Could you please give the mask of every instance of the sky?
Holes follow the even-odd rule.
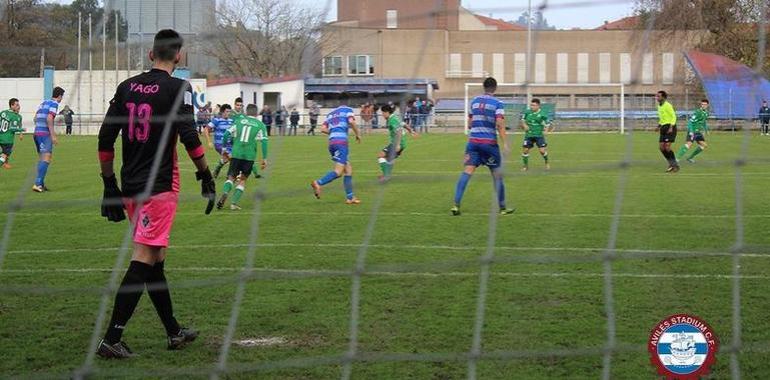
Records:
[[[633,11],[633,0],[532,0],[533,9],[546,3],[544,15],[549,24],[561,29],[583,28],[587,29],[599,27],[606,21],[613,21],[631,15]],[[462,5],[481,15],[508,20],[515,20],[528,7],[528,0],[462,0]],[[331,21],[336,19],[336,0],[284,0],[300,4],[312,4],[322,7],[330,6],[327,19]],[[50,2],[69,3],[73,0],[48,0]],[[428,0],[416,0],[420,1],[430,1]]]

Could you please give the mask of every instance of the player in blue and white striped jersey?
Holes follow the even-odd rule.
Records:
[[[39,158],[37,169],[37,175],[32,190],[41,193],[48,190],[45,184],[45,178],[51,161],[53,148],[58,142],[54,128],[54,122],[55,118],[58,113],[58,107],[63,98],[65,91],[60,87],[53,88],[52,98],[42,102],[38,108],[35,117],[34,142]]]
[[[329,135],[329,144],[328,149],[332,160],[335,164],[334,169],[318,180],[311,182],[311,186],[316,197],[320,199],[321,190],[323,186],[335,180],[344,174],[344,185],[346,196],[346,204],[360,204],[360,200],[354,196],[352,181],[352,167],[348,159],[349,150],[348,147],[348,137],[349,129],[353,130],[357,142],[361,143],[360,134],[355,121],[355,115],[353,109],[347,106],[348,95],[342,92],[339,99],[341,105],[330,112],[322,126],[322,133]]]

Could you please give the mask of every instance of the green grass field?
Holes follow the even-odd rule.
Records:
[[[259,187],[265,195],[260,212],[254,277],[249,279],[234,339],[273,338],[276,344],[256,347],[232,346],[228,361],[234,378],[316,379],[339,378],[341,357],[348,350],[352,269],[372,216],[376,218],[361,285],[359,360],[353,366],[353,379],[465,379],[468,364],[461,355],[471,350],[479,282],[479,259],[486,251],[492,185],[487,170],[479,171],[468,187],[461,217],[449,217],[455,183],[462,167],[463,135],[428,135],[412,141],[395,168],[393,181],[383,188],[377,184],[376,152],[385,144],[385,135],[371,135],[351,148],[359,206],[345,206],[341,180],[327,186],[321,200],[314,199],[307,184],[331,168],[323,138],[273,138],[270,178],[249,179],[248,197]],[[518,147],[510,157],[506,181],[509,203],[518,213],[499,219],[487,299],[479,379],[595,379],[601,375],[606,326],[602,254],[608,240],[626,138],[609,134],[563,135],[549,137],[553,171],[545,173],[539,155],[532,155],[530,173],[520,174]],[[701,316],[716,330],[724,350],[732,344],[732,247],[736,241],[736,191],[735,160],[742,154],[743,135],[715,134],[710,137],[711,148],[677,174],[665,174],[655,134],[633,135],[633,164],[629,170],[617,239],[617,259],[612,263],[618,349],[612,360],[613,379],[648,379],[656,376],[645,347],[650,331],[659,320],[677,312]],[[17,143],[13,169],[0,171],[1,226],[8,225],[8,203],[22,191],[23,205],[13,221],[8,250],[0,270],[0,377],[67,377],[84,362],[103,289],[108,283],[128,223],[110,224],[98,215],[101,194],[95,137],[61,137],[46,181],[52,191],[41,195],[21,187],[36,163],[30,136]],[[205,217],[192,165],[180,151],[183,189],[166,266],[179,321],[202,331],[199,340],[181,352],[166,351],[164,331],[145,294],[123,338],[140,357],[127,361],[95,361],[95,376],[109,378],[207,377],[216,364],[232,307],[239,272],[245,264],[254,215],[253,199],[243,201],[244,211],[219,211]],[[770,203],[768,199],[770,139],[753,136],[748,146],[748,164],[742,167],[743,236],[747,254],[741,258],[741,370],[744,378],[770,378],[770,320],[770,255]],[[729,353],[719,353],[714,378],[730,377]],[[379,213],[372,213],[381,189],[383,198]]]

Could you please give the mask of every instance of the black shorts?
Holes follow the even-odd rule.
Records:
[[[692,132],[687,134],[687,138],[686,141],[689,142],[705,142],[705,138],[702,133],[698,132]]]
[[[6,155],[6,156],[10,156],[13,150],[13,144],[0,144],[0,153],[2,153]]]
[[[383,148],[382,151],[385,155],[385,156],[389,161],[394,159],[400,157],[403,151],[403,147],[396,152],[395,151],[395,155],[393,155],[394,149],[393,145],[389,143],[389,145]]]
[[[246,177],[251,175],[254,163],[254,161],[248,160],[244,160],[235,158],[231,158],[228,174],[229,177],[236,177],[240,174]]]
[[[659,125],[660,132],[659,143],[673,143],[676,139],[677,133],[676,124],[672,127],[668,124],[664,125]],[[670,127],[671,131],[670,133],[667,133]]]
[[[526,148],[531,148],[535,146],[535,145],[539,148],[545,148],[547,147],[547,143],[544,137],[545,136],[539,136],[537,137],[525,137],[522,146]]]

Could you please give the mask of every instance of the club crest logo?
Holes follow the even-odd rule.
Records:
[[[146,215],[145,214],[141,221],[143,227],[147,228],[150,224],[150,220],[148,216]]]
[[[685,314],[677,314],[668,317],[657,323],[651,332],[648,344],[648,350],[651,356],[651,362],[657,369],[659,374],[668,379],[696,380],[710,372],[711,367],[716,361],[716,353],[718,349],[718,338],[709,325],[700,318]]]

